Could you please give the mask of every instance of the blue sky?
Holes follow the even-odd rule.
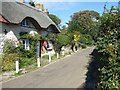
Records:
[[[105,0],[101,2],[86,2],[88,1],[84,2],[83,1],[81,2],[79,1],[75,2],[75,0],[71,0],[71,3],[70,0],[69,1],[63,0],[63,2],[59,0],[59,2],[55,1],[51,1],[49,0],[45,2],[42,0],[37,0],[41,3],[44,4],[45,9],[48,9],[49,13],[53,14],[57,16],[61,19],[61,23],[62,25],[66,25],[66,23],[70,20],[70,16],[74,14],[72,13],[78,12],[84,10],[94,10],[101,14],[103,13],[105,2]],[[108,2],[107,4],[107,8],[109,8],[113,5],[114,6],[118,6],[118,2]],[[30,0],[25,0],[28,1]],[[34,1],[36,0],[32,0]]]
[[[60,24],[64,25],[70,20],[70,16],[74,14],[72,13],[78,12],[84,10],[94,10],[101,14],[103,13],[104,9],[105,2],[48,2],[50,3],[46,2],[45,3],[45,9],[46,7],[49,11],[51,13],[56,15],[61,19],[62,23]],[[119,4],[116,2],[111,2],[107,3],[107,8],[109,8],[113,5],[116,6]]]

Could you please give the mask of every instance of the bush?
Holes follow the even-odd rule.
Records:
[[[15,46],[15,42],[11,40],[7,40],[4,42],[3,53],[4,54],[3,57],[3,71],[7,71],[14,70],[15,68],[15,61],[18,60],[19,60],[20,66],[21,67],[27,67],[29,65],[33,65],[31,64],[35,63],[36,53],[36,41],[37,41],[42,38],[41,37],[40,35],[35,35],[35,37],[28,34],[24,34],[26,35],[20,36],[26,38],[30,40],[30,50],[25,50],[22,45],[20,45],[17,47]]]
[[[9,53],[7,54],[12,53],[14,53],[15,47],[16,49],[14,42],[15,41],[9,40],[5,40],[4,42],[3,53]]]
[[[86,45],[92,45],[93,44],[93,40],[91,36],[89,35],[84,35],[86,34],[82,35],[81,34],[80,43],[82,43]]]
[[[69,42],[69,37],[65,34],[67,33],[60,33],[57,37],[56,42],[57,40],[57,42],[60,47],[68,45],[70,41]]]
[[[3,59],[2,66],[2,70],[5,71],[15,70],[15,61],[18,60],[18,55],[16,54],[4,54]]]
[[[116,11],[119,9],[115,9],[113,6],[110,11],[105,13],[104,12],[100,20],[101,23],[100,28],[99,37],[97,41],[97,49],[99,53],[99,57],[98,61],[99,65],[98,64],[99,68],[99,81],[97,87],[97,88],[101,89],[110,90],[116,89],[114,90],[120,90],[120,78],[119,80],[120,76],[120,57],[119,59],[120,55],[119,53],[120,51],[120,43],[119,38],[120,40],[119,34],[120,36],[120,31],[119,31],[120,29],[117,27],[120,27],[120,15],[119,11]]]
[[[2,66],[2,70],[5,71],[15,70],[15,61],[18,60],[19,60],[19,55],[18,57],[17,53],[14,52],[15,48],[15,46],[14,41],[10,40],[6,40],[4,43],[3,51],[3,55],[2,59],[3,57]]]
[[[35,63],[35,59],[33,58],[20,58],[20,68],[22,68],[26,67]]]

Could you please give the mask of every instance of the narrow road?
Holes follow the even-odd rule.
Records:
[[[94,48],[92,47],[90,48],[86,48],[88,49],[81,50],[78,52],[77,52],[73,55],[66,57],[55,63],[51,64],[48,66],[44,68],[37,70],[33,72],[28,73],[23,76],[7,82],[3,83],[3,88],[76,88],[80,86],[85,82],[87,69],[88,62],[89,62],[91,58],[89,56],[93,50]]]

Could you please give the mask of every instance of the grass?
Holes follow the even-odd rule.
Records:
[[[49,55],[45,55],[47,56],[43,56],[42,59],[45,60],[49,60]],[[51,55],[52,60],[53,60],[57,59],[57,55],[55,53],[52,57]]]

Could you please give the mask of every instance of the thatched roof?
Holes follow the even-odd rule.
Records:
[[[26,18],[30,18],[34,21],[35,21],[36,24],[40,24],[38,25],[42,28],[48,28],[50,26],[54,27],[55,31],[56,29],[58,33],[59,32],[61,31],[59,29],[54,22],[45,14],[41,11],[36,9],[37,8],[35,8],[31,6],[26,5],[22,3],[16,2],[2,2],[2,13],[0,12],[1,15],[7,20],[11,23],[17,24],[21,23],[22,20]]]

